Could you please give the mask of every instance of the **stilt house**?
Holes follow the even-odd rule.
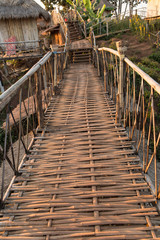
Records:
[[[45,10],[33,0],[0,0],[0,43],[9,42],[30,41],[38,41],[39,39],[38,33],[37,20],[39,17],[43,17],[46,21],[50,21],[50,16],[46,10]],[[37,43],[32,43],[32,45],[36,44]]]

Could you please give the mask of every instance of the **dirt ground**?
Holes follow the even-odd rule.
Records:
[[[126,55],[128,58],[133,57],[137,57],[141,59],[141,58],[146,57],[152,54],[153,48],[153,44],[149,41],[148,40],[144,41],[140,41],[138,36],[136,35],[132,35],[134,34],[130,32],[117,37],[118,36],[111,38],[112,39],[106,41],[104,40],[97,40],[97,43],[99,47],[108,47],[116,49],[116,42],[121,40],[125,40],[127,43],[127,50]]]

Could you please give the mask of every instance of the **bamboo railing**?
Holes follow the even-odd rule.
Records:
[[[115,17],[107,17],[109,18],[105,18],[96,23],[92,24],[93,23],[89,23],[89,25],[86,29],[87,33],[87,35],[89,35],[90,29],[90,27],[92,27],[96,38],[100,38],[106,36],[108,36],[112,34],[117,34],[123,32],[128,31],[130,30],[129,23],[129,17],[124,18],[126,19],[117,20],[117,18]]]
[[[91,35],[92,46],[94,47],[93,62],[96,68],[97,66],[98,75],[102,76],[105,92],[108,92],[110,96],[116,104],[116,117],[115,121],[121,123],[128,130],[129,139],[133,141],[135,152],[140,154],[142,159],[142,166],[146,179],[152,178],[153,187],[153,191],[156,197],[160,199],[160,168],[156,166],[160,158],[160,124],[159,120],[160,92],[160,84],[153,79],[127,58],[124,56],[125,47],[117,45],[119,52],[109,48],[96,48],[95,37],[93,31]]]
[[[2,158],[1,165],[2,174],[0,182],[1,182],[1,193],[0,202],[2,207],[3,203],[8,195],[10,187],[14,181],[15,177],[19,175],[20,169],[25,160],[26,159],[35,138],[30,139],[30,133],[32,133],[32,138],[38,132],[43,134],[44,128],[44,114],[48,107],[50,103],[50,101],[54,101],[53,96],[56,92],[57,85],[59,86],[63,78],[63,73],[68,63],[68,52],[55,53],[49,52],[37,63],[20,79],[0,96],[0,116],[1,114],[0,123],[0,137],[1,141],[0,150],[0,155]],[[14,176],[9,186],[8,187],[6,182],[8,179],[7,172],[9,167]],[[10,156],[7,154],[10,148]],[[22,158],[22,153],[24,150],[24,155]],[[16,142],[16,146],[14,146],[14,142]],[[6,192],[7,186],[8,190]]]
[[[30,41],[26,41],[10,42],[6,42],[0,43],[0,59],[8,58],[8,59],[12,58],[21,57],[25,57],[26,55],[31,56],[33,55],[35,58],[35,55],[42,55],[43,53],[42,45],[42,41],[38,40],[32,40]]]

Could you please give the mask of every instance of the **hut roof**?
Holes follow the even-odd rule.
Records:
[[[11,19],[30,18],[36,18],[43,17],[47,22],[50,18],[50,17],[49,13],[45,10],[38,4],[33,0],[0,0],[0,20],[3,19]]]
[[[109,2],[107,1],[109,0],[100,0],[99,4],[95,7],[95,10],[99,10],[98,9],[103,7],[104,3],[106,6],[106,8],[113,9],[115,9],[115,6]]]

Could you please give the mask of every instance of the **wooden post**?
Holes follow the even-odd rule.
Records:
[[[138,10],[136,8],[135,13],[136,17],[138,14]]]
[[[106,93],[107,89],[106,77],[107,73],[106,75],[106,66],[105,57],[105,53],[103,49],[102,54],[103,58],[103,62],[104,76],[104,88]]]
[[[57,54],[54,54],[54,86],[58,85],[57,84]]]
[[[5,60],[3,60],[4,66],[5,75],[8,76],[9,75],[7,65]]]
[[[123,42],[121,41],[117,41],[119,42],[116,42],[117,49],[119,54],[120,63],[119,64],[119,79],[118,86],[119,102],[120,108],[122,111],[124,103],[123,100],[123,94],[124,78],[124,59],[125,57],[124,52],[125,52],[127,48],[125,47]]]
[[[100,76],[100,71],[99,58],[98,52],[98,48],[97,46],[95,50],[97,59],[97,64],[98,76]]]
[[[100,27],[100,36],[102,32],[101,29],[101,19],[99,23]]]
[[[116,97],[116,113],[115,122],[117,125],[119,118],[119,94],[117,94]]]
[[[37,112],[38,124],[40,128],[43,128],[44,126],[44,115],[42,105],[42,89],[41,74],[41,68],[38,72],[37,74],[37,71],[34,75],[36,84],[36,95],[35,93],[36,98],[37,108]]]
[[[107,37],[109,34],[109,25],[107,21],[106,26]]]
[[[146,32],[149,32],[149,20],[147,20],[146,23]]]

